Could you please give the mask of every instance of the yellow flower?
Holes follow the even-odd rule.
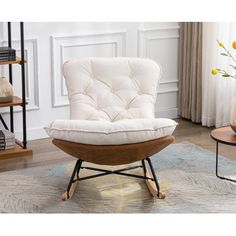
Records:
[[[218,74],[218,70],[216,69],[212,69],[211,73],[214,75],[217,75]]]
[[[235,40],[232,44],[232,46],[236,51],[236,41]]]
[[[219,42],[219,46],[222,47],[224,47],[224,44],[221,42]]]

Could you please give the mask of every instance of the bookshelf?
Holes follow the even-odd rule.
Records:
[[[0,108],[4,107],[17,106],[22,106],[23,104],[23,102],[21,98],[16,96],[14,96],[12,101],[10,102],[8,102],[0,103]],[[27,105],[27,102],[26,103]]]
[[[16,56],[16,60],[14,61],[0,61],[0,65],[8,65],[17,64],[21,64],[21,58]],[[26,61],[25,62],[26,64]]]
[[[0,65],[9,65],[9,81],[12,85],[13,83],[12,65],[19,65],[21,68],[21,90],[22,92],[21,97],[14,96],[13,100],[10,102],[0,103],[0,121],[5,129],[9,130],[14,133],[14,106],[21,106],[22,110],[22,131],[23,137],[22,141],[16,140],[16,147],[13,149],[4,150],[0,150],[0,160],[3,159],[15,157],[30,156],[32,155],[32,150],[27,147],[27,139],[26,116],[26,109],[27,101],[26,103],[25,80],[25,63],[27,63],[25,59],[24,36],[24,23],[20,21],[20,46],[21,44],[20,53],[20,57],[16,57],[16,61],[0,61]],[[8,127],[6,123],[1,114],[1,108],[9,106],[10,112],[10,127]],[[11,23],[9,22],[7,23],[8,35],[8,47],[12,47],[11,27]]]

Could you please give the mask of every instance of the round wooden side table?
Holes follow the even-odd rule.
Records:
[[[218,174],[218,162],[219,164],[218,149],[219,143],[225,144],[227,145],[236,146],[236,133],[232,130],[230,126],[228,126],[226,127],[218,128],[214,129],[211,133],[211,138],[216,141],[216,175],[218,178],[234,182],[236,182],[236,180],[225,177]]]

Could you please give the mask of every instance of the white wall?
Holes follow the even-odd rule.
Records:
[[[69,117],[67,94],[61,73],[61,65],[66,59],[88,56],[109,56],[148,57],[154,59],[162,65],[163,72],[156,107],[156,117],[177,118],[178,84],[177,70],[178,60],[178,48],[179,28],[178,23],[70,23],[60,23],[25,23],[25,38],[26,56],[28,62],[26,66],[27,92],[28,103],[27,112],[28,139],[35,139],[47,136],[42,127],[51,121],[58,118],[65,119]],[[20,72],[20,66],[15,65],[13,71],[14,81],[14,90],[16,95],[21,95]],[[15,108],[15,128],[17,136],[21,138],[21,113],[19,108]],[[12,23],[13,45],[16,49],[19,49],[19,24]],[[7,39],[7,23],[0,23],[0,45],[5,44]],[[3,66],[0,70],[0,74],[7,75],[8,70],[8,66]],[[1,109],[0,112],[4,112],[5,119],[8,120],[9,114],[9,109]]]

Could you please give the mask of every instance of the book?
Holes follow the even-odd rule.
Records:
[[[14,54],[15,55],[16,50],[9,47],[0,47],[0,54],[3,53]]]
[[[15,53],[13,52],[8,52],[10,53],[6,52],[0,52],[0,56],[2,57],[7,56],[15,56]]]
[[[0,61],[15,61],[16,59],[16,50],[9,47],[0,47]]]
[[[15,139],[15,134],[9,131],[10,130],[2,129],[4,130],[0,130],[0,136],[4,136],[5,138],[6,139],[11,138]]]
[[[15,61],[16,60],[16,56],[2,57],[0,55],[0,61]]]
[[[15,148],[15,137],[14,133],[11,132],[7,130],[0,130],[0,150],[11,149],[11,148]]]

